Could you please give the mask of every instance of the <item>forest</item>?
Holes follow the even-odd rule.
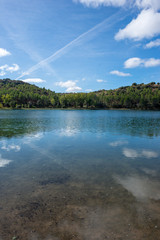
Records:
[[[113,109],[111,108],[120,109],[140,109],[144,110],[148,109],[155,110],[160,110],[160,83],[150,82],[152,83],[144,84],[145,83],[139,84],[134,83],[130,86],[121,87],[117,89],[111,90],[101,90],[93,92],[87,93],[55,93],[54,91],[48,90],[44,88],[40,88],[32,84],[26,83],[22,81],[16,80],[4,79],[0,79],[0,109],[7,108],[17,109],[34,108],[65,108],[88,109]]]

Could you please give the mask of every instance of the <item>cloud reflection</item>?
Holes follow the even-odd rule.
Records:
[[[137,151],[133,149],[131,149],[125,148],[124,150],[123,148],[123,153],[125,157],[132,158],[137,158],[139,155]]]
[[[61,130],[59,134],[61,136],[71,137],[77,134],[78,130],[77,132],[77,129],[73,128],[68,126],[69,127],[65,127],[67,128]]]
[[[124,148],[123,151],[123,155],[128,158],[136,158],[140,157],[147,158],[154,158],[158,157],[158,153],[154,151],[149,150],[145,150],[145,149],[137,151],[137,150],[132,149],[128,148]]]
[[[0,167],[4,167],[10,163],[11,162],[13,161],[11,160],[5,159],[1,157],[1,154],[0,156]]]
[[[124,145],[128,144],[128,141],[124,140],[117,140],[119,141],[110,142],[109,145],[113,147],[121,146]]]
[[[146,168],[143,168],[142,170],[145,174],[150,175],[154,177],[158,174],[157,173],[155,170]]]
[[[146,157],[147,158],[154,158],[158,157],[158,153],[153,151],[143,150],[142,151],[142,156]]]
[[[24,144],[28,144],[32,142],[33,141],[37,141],[42,139],[44,135],[43,133],[38,133],[34,134],[30,134],[26,135],[23,141]]]
[[[118,176],[114,177],[116,181],[124,187],[127,191],[131,192],[133,196],[137,198],[139,200],[147,200],[151,199],[158,200],[160,199],[160,183],[152,180],[147,177],[143,177],[138,175],[132,175],[126,177]]]
[[[16,152],[20,151],[21,149],[20,145],[12,144],[8,144],[8,146],[6,142],[3,142],[2,145],[1,149],[4,150],[8,151],[12,151],[12,150]]]

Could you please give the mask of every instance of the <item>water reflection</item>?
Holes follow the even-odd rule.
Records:
[[[26,110],[16,111],[6,111],[0,110],[0,137],[9,137],[25,135],[32,134],[36,134],[40,132],[53,131],[58,132],[63,135],[70,136],[78,132],[82,132],[103,133],[108,132],[114,134],[118,133],[123,134],[135,136],[147,136],[151,137],[160,135],[160,113],[156,112],[146,111],[147,112],[139,111],[118,111],[109,110],[103,111],[99,110],[95,111],[84,110],[82,111],[78,110],[74,111],[60,110],[32,110],[24,111]]]
[[[113,147],[121,146],[124,145],[128,144],[128,141],[124,140],[117,140],[119,141],[110,142],[109,145]]]
[[[17,152],[21,150],[21,146],[19,145],[13,144],[15,143],[9,144],[8,145],[6,141],[2,141],[1,145],[2,143],[2,145],[1,149],[10,152],[8,151],[13,151]]]
[[[30,134],[26,134],[23,139],[23,143],[26,144],[30,144],[32,142],[41,140],[43,138],[44,134],[40,132],[36,133]]]
[[[141,170],[148,175],[151,175],[153,177],[157,176],[157,174],[156,170],[144,168]]]
[[[1,138],[0,149],[1,153],[0,162],[0,237],[4,240],[12,239],[14,235],[17,239],[30,240],[65,240],[69,239],[80,240],[101,240],[105,239],[142,240],[150,239],[152,235],[154,240],[159,240],[160,231],[158,227],[153,235],[153,228],[160,225],[160,208],[159,204],[160,196],[160,161],[159,157],[160,153],[159,147],[160,139],[160,112],[126,111],[85,111],[39,110],[37,111],[0,111],[0,134]]]
[[[10,160],[2,158],[1,153],[0,155],[0,166],[1,168],[6,166],[11,162],[13,161],[11,160]]]
[[[70,126],[66,125],[66,128],[61,129],[59,133],[58,131],[58,135],[60,136],[71,137],[77,134],[78,130],[77,132],[77,128],[76,130],[73,126]]]
[[[139,200],[143,201],[151,199],[158,200],[160,199],[160,183],[157,181],[151,179],[151,178],[138,175],[131,175],[129,176],[124,177],[122,176],[117,176],[115,177],[116,181],[120,184],[128,191],[132,193],[134,197],[135,197]]]
[[[158,157],[158,153],[154,151],[144,149],[142,150],[136,150],[128,148],[124,148],[123,151],[124,156],[128,158],[136,158],[140,157],[145,158],[154,158]]]

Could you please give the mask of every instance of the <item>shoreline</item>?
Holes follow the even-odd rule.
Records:
[[[125,111],[123,110],[130,111],[128,110],[139,111],[160,111],[160,109],[142,109],[126,108],[11,108],[3,107],[5,108],[0,108],[0,110],[121,110]]]

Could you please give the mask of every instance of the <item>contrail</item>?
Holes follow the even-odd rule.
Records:
[[[70,47],[73,46],[85,37],[92,32],[97,31],[95,30],[100,30],[102,26],[104,26],[106,24],[108,25],[105,27],[109,27],[111,25],[116,24],[114,23],[121,20],[125,17],[123,12],[120,10],[119,12],[106,19],[100,23],[96,25],[92,28],[82,34],[76,38],[60,49],[47,58],[44,59],[30,68],[25,72],[18,77],[17,77],[16,81],[17,80],[25,76],[30,74],[35,71],[41,67],[46,65],[46,64],[51,62],[55,60],[66,52],[64,51],[66,50]],[[122,15],[123,13],[123,17]]]

